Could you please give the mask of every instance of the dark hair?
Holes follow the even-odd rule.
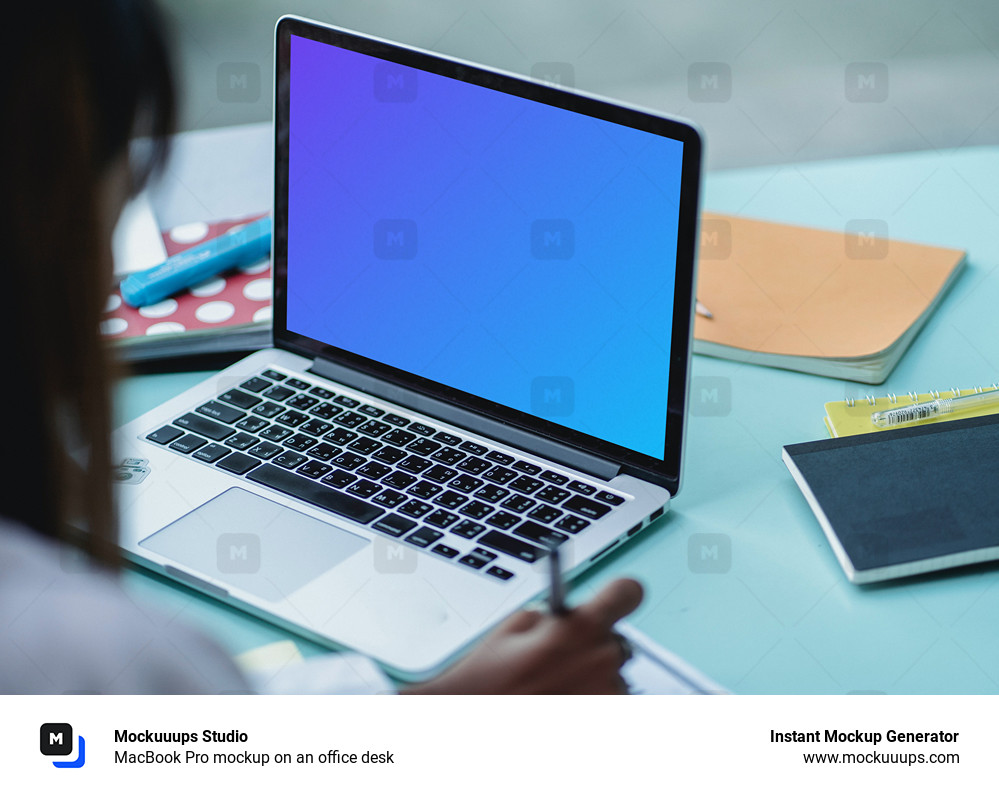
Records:
[[[75,542],[97,559],[109,563],[117,562],[117,533],[111,499],[110,404],[111,369],[107,351],[99,335],[99,324],[111,285],[110,230],[105,183],[117,163],[125,161],[133,136],[145,135],[150,142],[139,158],[129,158],[130,190],[135,193],[165,161],[167,137],[175,123],[174,88],[161,18],[148,0],[49,0],[42,8],[25,5],[4,14],[7,34],[0,52],[0,66],[7,77],[0,84],[0,101],[8,116],[0,131],[0,171],[6,183],[0,196],[0,271],[0,336],[5,354],[0,402],[5,459],[0,487],[0,515],[17,521],[45,535]]]

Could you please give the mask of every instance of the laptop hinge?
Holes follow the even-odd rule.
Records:
[[[321,359],[315,359],[309,371],[319,376],[335,381],[385,400],[512,446],[608,481],[620,473],[620,466],[606,459],[594,455],[452,404],[382,380],[358,371]]]

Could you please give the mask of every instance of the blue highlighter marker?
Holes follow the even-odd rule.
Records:
[[[125,303],[137,308],[156,303],[176,293],[227,270],[251,263],[268,255],[270,251],[272,223],[268,216],[231,229],[218,237],[168,258],[161,264],[144,271],[132,274],[122,281],[120,290]]]

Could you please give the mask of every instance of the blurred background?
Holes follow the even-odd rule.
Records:
[[[584,89],[693,119],[706,131],[708,169],[794,162],[887,152],[958,147],[999,143],[999,0],[681,0],[172,0],[160,0],[173,25],[183,96],[181,129],[201,129],[269,120],[271,112],[273,27],[279,15],[292,13],[524,74]]]

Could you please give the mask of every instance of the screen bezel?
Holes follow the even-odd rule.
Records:
[[[274,116],[275,120],[275,185],[273,243],[273,345],[308,357],[324,359],[480,414],[620,465],[620,471],[657,483],[675,494],[680,484],[694,295],[702,147],[700,133],[688,123],[435,54],[294,17],[282,17],[276,27]],[[676,269],[665,431],[662,460],[384,364],[287,330],[287,247],[290,84],[290,37],[294,35],[342,48],[656,134],[682,142],[682,157]]]

